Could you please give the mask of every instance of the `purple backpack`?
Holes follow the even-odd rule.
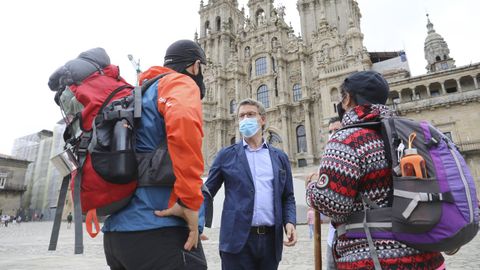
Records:
[[[457,149],[456,145],[445,135],[426,121],[417,121],[399,117],[383,118],[380,122],[357,124],[343,128],[361,127],[374,129],[381,132],[386,147],[387,159],[391,162],[393,178],[394,199],[392,207],[380,208],[366,197],[362,198],[366,210],[361,213],[356,213],[350,216],[346,224],[339,228],[338,234],[351,238],[367,238],[370,246],[372,259],[378,261],[372,239],[394,239],[420,250],[452,253],[474,238],[479,228],[479,209],[474,180],[464,159]],[[427,172],[427,178],[423,179],[412,176],[401,176],[399,162],[411,133],[416,132],[416,138],[413,142],[413,146],[425,160]]]

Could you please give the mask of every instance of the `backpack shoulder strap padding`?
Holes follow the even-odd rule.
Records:
[[[155,82],[170,73],[164,73],[159,75],[158,75],[151,79],[147,81],[140,87],[141,86],[136,86],[133,91],[134,93],[134,119],[138,119],[141,118],[142,112],[141,114],[142,108],[142,96],[145,91]]]
[[[138,86],[137,86],[133,89],[134,95],[134,119],[138,119],[141,118],[142,112],[141,114],[142,108],[142,88]]]
[[[163,73],[156,76],[148,80],[144,83],[142,84],[141,91],[142,94],[154,83],[165,76],[171,73],[169,72],[165,73]]]

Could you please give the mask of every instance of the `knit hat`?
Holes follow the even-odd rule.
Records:
[[[182,71],[192,64],[199,59],[202,64],[206,64],[206,57],[204,52],[202,48],[196,43],[190,40],[178,40],[172,44],[167,48],[164,60],[164,66],[172,69],[178,72]]]
[[[373,71],[361,71],[353,74],[347,77],[344,81],[342,86],[344,90],[353,95],[355,100],[358,105],[369,104],[385,104],[387,100],[389,91],[389,87],[387,82],[380,73]]]

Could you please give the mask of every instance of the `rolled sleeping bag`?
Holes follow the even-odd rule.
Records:
[[[93,73],[102,69],[110,64],[110,59],[106,52],[103,48],[97,47],[83,52],[76,58],[65,63],[67,64],[60,67],[50,76],[48,84],[50,89],[53,91],[63,91],[66,86],[73,84],[78,84]]]

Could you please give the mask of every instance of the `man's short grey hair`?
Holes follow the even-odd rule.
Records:
[[[237,116],[239,112],[239,109],[241,106],[248,105],[256,106],[258,110],[260,116],[264,116],[266,115],[266,111],[264,105],[260,102],[256,100],[249,98],[240,101],[237,107]]]

